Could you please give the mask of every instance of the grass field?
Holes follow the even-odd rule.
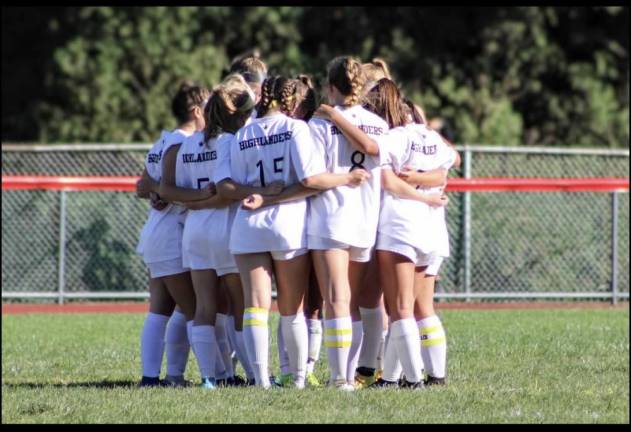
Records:
[[[292,423],[611,423],[629,423],[629,308],[612,309],[518,310],[477,311],[452,310],[440,312],[448,334],[448,386],[415,392],[396,390],[366,390],[348,394],[328,389],[288,390],[226,389],[210,392],[198,388],[178,389],[139,389],[135,387],[140,375],[139,336],[144,314],[6,315],[2,316],[2,423]],[[192,355],[187,370],[187,378],[198,381],[200,376]],[[323,381],[326,377],[326,354],[324,349],[316,372]],[[278,362],[274,347],[272,359],[273,373],[277,372]]]

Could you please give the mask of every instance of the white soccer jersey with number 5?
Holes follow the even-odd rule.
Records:
[[[233,256],[229,252],[228,247],[231,218],[234,214],[235,206],[231,207],[202,209],[198,210],[189,210],[186,219],[183,233],[182,246],[183,265],[194,270],[211,269],[219,269],[236,266]],[[193,189],[199,189],[206,188],[213,179],[217,167],[218,157],[217,146],[220,141],[230,141],[233,135],[229,134],[224,134],[206,141],[203,132],[197,132],[185,140],[178,152],[176,166],[176,184],[181,187]]]
[[[396,197],[389,192],[385,190],[379,222],[379,232],[404,243],[411,245],[425,253],[436,253],[440,256],[447,257],[449,253],[444,214],[444,208],[433,208],[421,202]],[[442,139],[437,133],[420,124],[409,124],[403,127],[394,128],[388,133],[379,138],[380,147],[384,153],[384,169],[391,169],[398,174],[404,166],[408,166],[412,169],[423,172],[438,168],[449,168],[455,162],[455,152]],[[417,187],[420,193],[442,193],[442,187],[435,187],[429,188]],[[445,242],[447,247],[445,251]]]
[[[220,149],[220,167],[215,178],[217,183],[228,177],[237,183],[257,187],[262,187],[281,179],[287,187],[308,177],[325,171],[320,159],[312,157],[313,145],[310,132],[306,123],[279,113],[253,120],[238,131],[230,145],[229,162],[224,159]],[[230,239],[230,249],[232,254],[292,250],[306,247],[306,218],[307,202],[303,199],[290,202],[262,208],[255,211],[245,210],[239,207],[233,222]]]
[[[315,236],[331,239],[356,247],[365,248],[373,246],[375,242],[379,215],[381,178],[380,173],[380,156],[369,156],[353,148],[339,130],[330,122],[314,117],[309,123],[316,148],[325,160],[327,171],[333,173],[347,173],[353,169],[362,168],[369,172],[372,178],[359,187],[342,186],[328,190],[310,198],[308,225],[308,234]],[[349,121],[360,128],[373,139],[387,132],[389,126],[382,118],[357,105],[348,108],[334,107]]]

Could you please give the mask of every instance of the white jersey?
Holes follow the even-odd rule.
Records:
[[[350,145],[339,129],[329,122],[318,118],[314,118],[309,121],[315,146],[324,158],[327,171],[333,173],[345,173],[357,168],[362,168],[370,173],[371,178],[359,187],[342,186],[330,189],[310,198],[308,225],[308,234],[338,241],[356,247],[365,248],[373,246],[375,242],[379,216],[381,183],[380,168],[380,156],[369,156],[357,150]],[[390,128],[383,119],[358,105],[349,108],[335,107],[349,121],[360,128],[367,134],[373,138],[380,136]]]
[[[212,208],[188,211],[183,232],[182,249],[183,265],[195,270],[208,269],[219,269],[231,267],[236,267],[233,256],[229,253],[228,246],[231,222],[237,209],[233,206],[223,208]],[[201,189],[207,187],[213,180],[218,161],[217,147],[219,142],[224,141],[230,142],[233,134],[224,134],[206,141],[203,132],[196,132],[185,140],[178,152],[176,166],[176,186],[192,189]]]
[[[275,181],[282,180],[287,187],[313,175],[325,172],[325,168],[318,157],[312,157],[313,145],[308,126],[303,122],[279,113],[253,120],[237,132],[233,140],[225,150],[219,149],[220,162],[215,178],[216,183],[230,177],[234,182],[255,187],[263,187]],[[306,248],[306,221],[307,201],[302,199],[250,211],[238,208],[231,231],[230,250],[234,254],[274,251],[285,251]]]
[[[403,243],[411,245],[425,253],[434,253],[444,257],[449,256],[449,245],[443,207],[435,208],[421,202],[397,197],[385,190],[379,223],[379,232]],[[384,152],[384,170],[389,164],[396,174],[405,166],[418,171],[427,171],[438,168],[448,168],[454,163],[456,154],[442,139],[439,134],[420,124],[409,124],[403,127],[398,127],[391,130],[379,139],[381,148]],[[442,187],[418,187],[419,192],[426,193],[442,193]]]
[[[182,207],[171,204],[161,211],[151,208],[147,220],[142,229],[136,252],[142,255],[145,263],[152,263],[175,259],[181,257],[181,246],[182,232],[185,215],[182,211]],[[171,145],[181,142],[189,134],[179,129],[172,132],[163,131],[159,140],[154,143],[145,160],[145,168],[152,179],[159,182],[162,176],[162,163],[164,154]]]

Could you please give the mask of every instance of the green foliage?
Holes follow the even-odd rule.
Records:
[[[378,55],[384,58],[408,95],[421,102],[430,116],[441,116],[454,126],[458,143],[629,147],[628,7],[567,8],[563,7],[450,8],[362,7],[83,7],[73,8],[3,10],[3,140],[38,140],[42,142],[151,142],[160,129],[174,127],[168,104],[180,81],[189,77],[209,86],[218,82],[233,57],[256,47],[274,74],[310,73],[322,83],[327,62],[336,55],[356,54],[365,62]],[[22,50],[23,45],[37,45],[33,52]]]

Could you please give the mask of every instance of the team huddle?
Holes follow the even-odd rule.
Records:
[[[444,329],[433,308],[434,283],[443,259],[450,255],[444,208],[448,201],[443,192],[448,170],[461,161],[450,142],[428,127],[423,110],[402,95],[382,60],[364,64],[352,57],[337,57],[328,64],[325,89],[327,104],[320,105],[310,77],[267,76],[267,67],[256,55],[235,60],[227,77],[211,91],[191,83],[182,85],[171,103],[179,127],[162,133],[149,152],[136,190],[139,197],[151,200],[151,209],[137,248],[149,270],[150,308],[141,334],[142,386],[187,386],[184,374],[191,348],[199,367],[203,388],[256,385],[264,388],[321,386],[313,371],[323,342],[327,352],[329,371],[328,385],[346,391],[369,387],[398,387],[414,389],[446,382],[446,341]],[[272,376],[269,369],[269,315],[275,283],[280,318],[277,333],[280,374]],[[162,359],[166,352],[166,377],[160,380]],[[239,362],[247,377],[235,375]]]

